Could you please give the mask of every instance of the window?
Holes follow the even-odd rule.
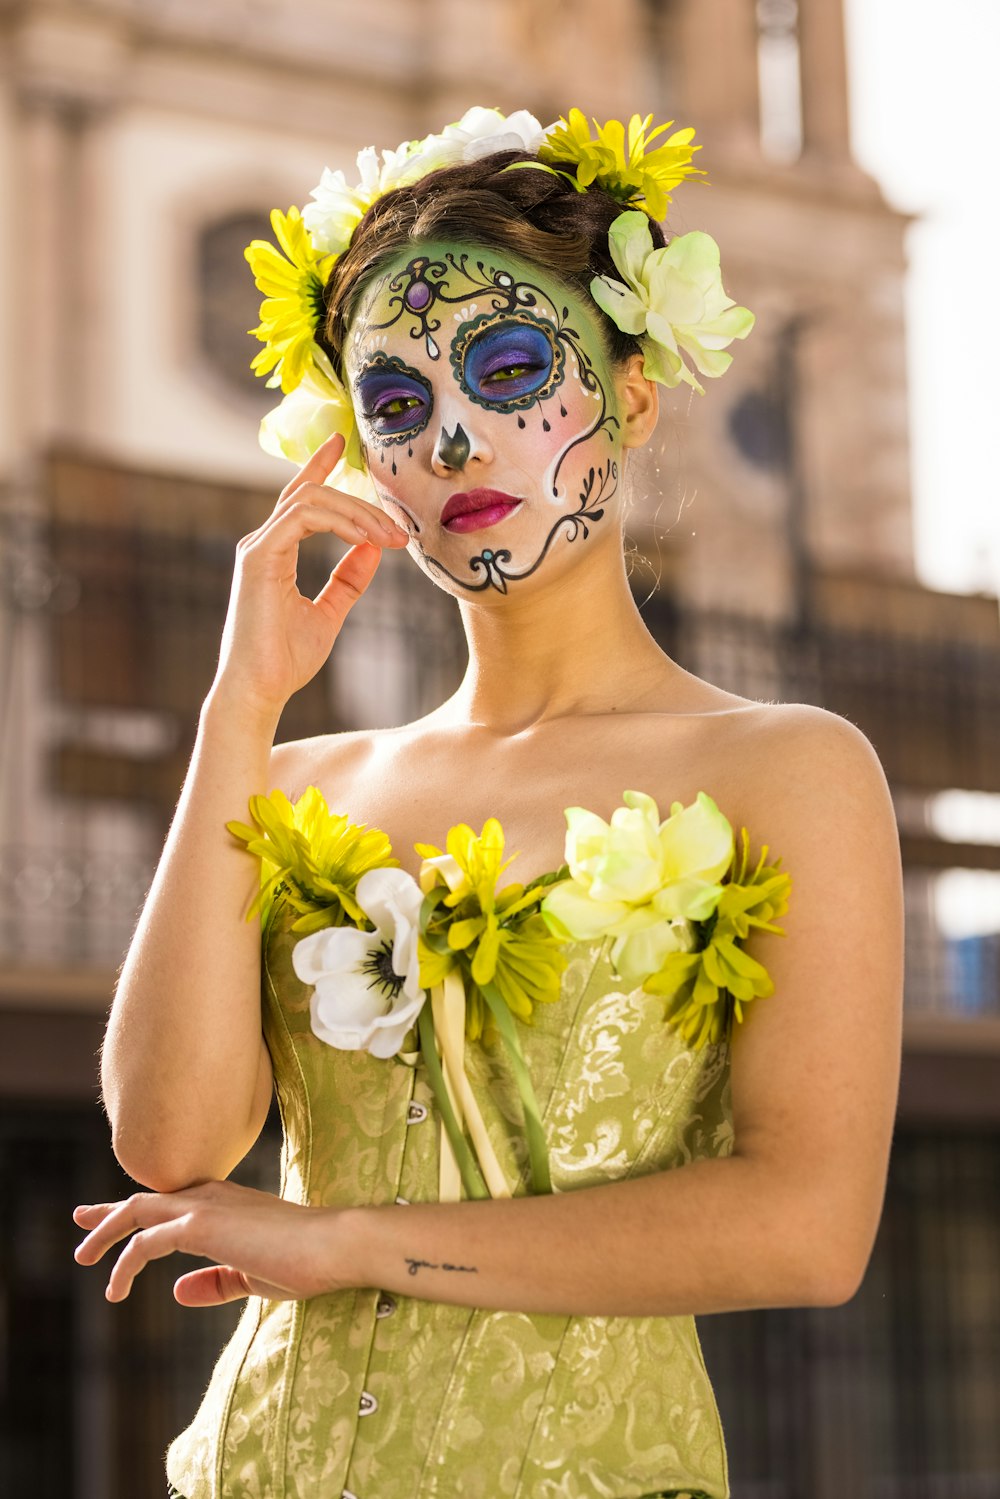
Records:
[[[204,227],[199,237],[196,252],[198,340],[203,353],[231,390],[260,408],[261,414],[275,404],[280,397],[250,370],[251,359],[263,346],[246,331],[258,325],[261,297],[244,256],[244,249],[254,238],[274,239],[266,212],[242,211]]]

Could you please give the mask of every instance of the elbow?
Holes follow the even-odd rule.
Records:
[[[856,1296],[863,1282],[868,1263],[867,1258],[859,1264],[857,1260],[828,1268],[826,1274],[818,1279],[811,1304],[818,1307],[837,1307],[845,1305]]]
[[[863,1282],[873,1247],[873,1240],[867,1239],[861,1244],[858,1236],[845,1233],[842,1225],[831,1225],[819,1242],[815,1236],[807,1237],[806,1260],[808,1265],[807,1280],[810,1288],[809,1305],[820,1307],[838,1307],[850,1302],[857,1294]]]
[[[112,1129],[112,1148],[116,1159],[124,1172],[142,1187],[149,1191],[162,1194],[175,1192],[213,1180],[225,1179],[235,1162],[224,1169],[219,1169],[220,1163],[209,1163],[198,1159],[195,1152],[177,1152],[169,1154],[148,1138],[138,1138],[126,1131]]]

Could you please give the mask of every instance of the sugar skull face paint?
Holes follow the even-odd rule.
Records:
[[[412,534],[411,549],[434,580],[463,596],[508,588],[558,565],[571,543],[584,541],[608,513],[619,484],[621,441],[612,374],[601,340],[596,310],[553,278],[514,256],[443,243],[421,245],[398,257],[364,294],[350,328],[344,362],[370,472],[385,508]]]

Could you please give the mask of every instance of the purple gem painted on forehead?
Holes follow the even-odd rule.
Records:
[[[415,311],[420,311],[427,307],[431,299],[431,290],[426,282],[416,280],[410,285],[405,294],[404,300],[407,307]]]

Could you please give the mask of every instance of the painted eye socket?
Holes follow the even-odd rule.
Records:
[[[553,371],[554,353],[552,340],[543,329],[523,323],[512,323],[487,329],[472,340],[466,348],[462,365],[462,380],[469,394],[482,403],[500,404],[531,396],[547,384]]]
[[[414,372],[410,371],[397,360],[384,360],[362,372],[357,380],[356,385],[361,414],[375,436],[392,437],[413,435],[428,423],[431,406],[430,387]]]

